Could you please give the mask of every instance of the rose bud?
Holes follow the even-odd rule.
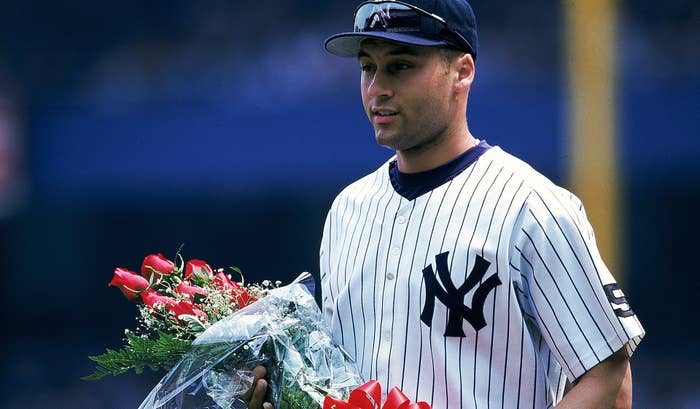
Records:
[[[205,319],[207,317],[205,312],[193,305],[191,302],[186,301],[182,301],[170,306],[165,307],[177,317],[175,318],[179,318],[179,316],[184,314],[191,315],[195,316],[201,319]]]
[[[141,275],[148,280],[151,281],[151,276],[155,273],[160,275],[164,275],[171,274],[174,270],[175,267],[173,262],[167,259],[160,253],[156,254],[152,254],[145,257],[141,267]],[[159,278],[157,275],[155,278]]]
[[[113,278],[107,286],[117,286],[129,300],[135,302],[139,300],[139,294],[148,288],[149,284],[148,280],[129,270],[124,268],[115,269]]]
[[[208,296],[208,292],[204,288],[197,286],[190,285],[185,281],[181,282],[175,287],[174,292],[178,294],[186,296],[192,301],[194,300],[194,296],[197,294],[204,296]]]
[[[231,301],[236,303],[239,309],[257,300],[255,297],[251,296],[247,289],[242,288],[237,282],[231,280],[227,275],[220,271],[211,282],[225,290],[228,290],[233,298]]]
[[[257,300],[257,298],[251,295],[250,294],[247,289],[243,289],[235,295],[236,302],[238,306],[239,309],[244,307],[248,305]]]
[[[222,272],[218,272],[214,277],[212,281],[213,284],[218,286],[225,290],[229,290],[232,294],[240,290],[240,286],[235,282],[231,281],[229,277]]]
[[[156,304],[163,304],[166,308],[170,308],[176,304],[177,304],[177,301],[169,297],[161,295],[152,289],[149,289],[141,293],[141,297],[144,303],[149,307],[154,308]]]
[[[190,260],[186,263],[186,271],[185,278],[190,279],[193,275],[198,278],[206,280],[210,280],[213,276],[213,270],[206,262],[201,260],[194,259]]]

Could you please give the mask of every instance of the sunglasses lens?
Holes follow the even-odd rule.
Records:
[[[416,10],[404,5],[391,2],[385,3],[367,3],[361,6],[357,11],[355,15],[354,28],[355,32],[381,31],[400,32],[404,32],[408,33],[421,31],[421,15]]]

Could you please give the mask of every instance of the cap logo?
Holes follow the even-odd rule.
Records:
[[[390,12],[390,6],[386,6],[386,10],[378,6],[374,6],[373,10],[371,14],[371,22],[368,27],[374,30],[379,22],[384,30],[389,29],[389,20],[391,19]]]

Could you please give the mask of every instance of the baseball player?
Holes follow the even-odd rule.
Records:
[[[355,360],[365,380],[379,379],[385,390],[396,385],[413,401],[427,401],[433,409],[482,408],[629,408],[632,404],[629,359],[645,332],[600,256],[581,201],[502,149],[472,136],[466,120],[467,99],[475,74],[478,46],[475,16],[466,0],[365,1],[356,9],[353,31],[330,36],[324,44],[329,53],[357,59],[361,70],[361,99],[378,143],[394,150],[396,155],[373,172],[344,189],[334,201],[326,219],[320,251],[323,312],[338,342]],[[251,407],[260,408],[265,387],[264,379],[251,395]],[[564,395],[567,379],[574,386]]]

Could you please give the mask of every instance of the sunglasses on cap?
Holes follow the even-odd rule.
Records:
[[[470,43],[441,17],[410,4],[399,1],[387,0],[383,1],[367,1],[359,5],[354,14],[354,33],[387,32],[419,36],[434,40],[440,40],[457,49],[464,50],[475,56],[474,49]]]

